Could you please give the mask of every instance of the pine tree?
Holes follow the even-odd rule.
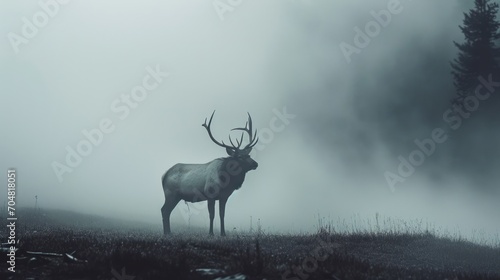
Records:
[[[495,44],[496,40],[500,39],[500,35],[498,32],[500,25],[496,18],[499,8],[498,3],[491,3],[490,0],[475,0],[475,7],[468,12],[464,14],[463,26],[459,26],[465,37],[465,41],[461,44],[454,42],[455,46],[459,49],[458,57],[451,64],[454,83],[458,96],[454,102],[461,102],[466,96],[474,94],[474,89],[479,83],[478,76],[488,77],[490,74],[497,78],[500,73],[500,69],[498,59],[500,56],[500,50]]]

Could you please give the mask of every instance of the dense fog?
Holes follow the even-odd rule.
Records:
[[[27,1],[2,3],[0,32],[5,37],[0,43],[2,101],[0,107],[1,146],[0,179],[5,182],[7,168],[16,168],[18,177],[17,206],[34,207],[36,194],[40,208],[56,208],[157,224],[161,223],[160,209],[163,204],[162,175],[175,163],[204,163],[226,155],[226,151],[212,142],[201,124],[216,110],[212,126],[215,137],[226,140],[231,128],[244,126],[249,111],[261,138],[251,155],[260,165],[248,173],[242,187],[230,196],[226,209],[226,230],[247,230],[260,224],[263,230],[285,232],[314,231],[319,217],[339,229],[373,227],[377,213],[389,224],[402,225],[401,221],[473,238],[498,242],[500,189],[498,183],[498,117],[494,115],[495,97],[481,102],[477,111],[462,120],[446,118],[454,93],[450,62],[458,55],[453,41],[461,42],[464,38],[459,26],[472,1],[449,0],[445,1],[378,0],[374,1],[191,1],[53,1],[48,5]],[[172,231],[187,226],[209,227],[206,202],[195,204],[180,202],[172,214]],[[416,165],[401,167],[409,162],[416,149],[425,157]]]

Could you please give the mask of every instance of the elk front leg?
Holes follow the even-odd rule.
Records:
[[[219,202],[219,212],[220,216],[221,230],[221,236],[225,236],[225,226],[224,222],[225,212],[225,206],[227,201],[227,197],[226,199],[220,199]]]
[[[213,235],[213,223],[215,215],[215,200],[208,200],[208,207],[210,222],[210,227],[209,234],[212,235]]]

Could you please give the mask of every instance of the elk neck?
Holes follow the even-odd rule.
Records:
[[[236,190],[240,188],[244,181],[247,170],[241,167],[238,160],[232,157],[227,157],[219,159],[223,161],[222,162],[220,167],[219,174],[221,180],[225,180],[229,179],[228,187]]]

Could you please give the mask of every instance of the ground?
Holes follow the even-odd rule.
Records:
[[[36,212],[29,209],[18,210],[17,237],[19,241],[19,249],[16,253],[16,273],[7,271],[6,253],[0,254],[1,270],[0,279],[114,279],[118,280],[161,279],[376,279],[500,279],[500,248],[476,245],[466,241],[435,237],[431,234],[375,233],[340,234],[329,228],[321,227],[317,234],[267,234],[263,232],[245,233],[229,232],[227,237],[209,237],[205,229],[180,232],[164,238],[159,226],[131,224],[121,221],[64,211],[50,210]],[[1,242],[6,242],[8,233],[3,226],[0,232]],[[35,252],[63,254],[52,256],[40,256]]]

